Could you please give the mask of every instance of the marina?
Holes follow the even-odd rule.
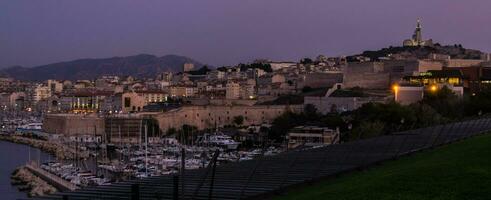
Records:
[[[248,161],[263,155],[268,156],[275,155],[283,151],[282,148],[271,146],[267,147],[239,148],[241,143],[236,141],[231,137],[217,130],[213,132],[200,134],[196,138],[187,141],[183,145],[175,138],[170,137],[154,138],[149,138],[146,125],[141,131],[139,143],[124,142],[120,138],[119,142],[109,143],[99,139],[88,139],[80,136],[72,137],[57,136],[42,132],[39,127],[43,124],[36,118],[23,116],[8,121],[4,120],[2,132],[0,139],[7,141],[2,143],[21,146],[28,145],[36,148],[39,155],[42,150],[54,156],[44,159],[30,151],[23,155],[23,161],[18,164],[24,166],[17,170],[27,170],[32,174],[26,177],[37,177],[41,179],[43,184],[48,184],[60,191],[72,191],[76,189],[94,186],[109,185],[120,182],[158,176],[180,173],[183,169],[188,170],[204,168],[209,165],[216,152],[220,152],[216,159],[216,165],[234,162]],[[43,192],[30,192],[29,195],[36,195],[43,194]],[[19,182],[32,179],[24,179]]]

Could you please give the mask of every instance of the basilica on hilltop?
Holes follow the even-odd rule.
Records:
[[[417,22],[416,28],[413,35],[411,39],[407,39],[403,41],[403,46],[407,47],[408,46],[433,46],[433,44],[432,39],[427,40],[423,40],[422,35],[422,28],[420,19],[418,19]]]

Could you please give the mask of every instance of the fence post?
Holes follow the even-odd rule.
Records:
[[[470,131],[470,136],[471,136],[475,135],[479,133],[481,123],[481,119],[477,119],[472,123],[469,133]]]
[[[455,123],[456,127],[458,124],[458,127],[454,128],[445,138],[444,142],[441,144],[446,144],[458,140],[455,138],[458,138],[460,133],[463,129],[463,127],[464,121],[460,121]]]
[[[470,130],[474,130],[471,133],[471,135],[477,135],[480,131],[480,126],[483,124],[480,122],[483,122],[479,119],[475,121],[476,122],[472,124],[472,128],[474,128]]]
[[[173,200],[178,200],[179,198],[179,177],[176,175],[174,175],[173,178]]]
[[[485,130],[486,121],[484,118],[480,120],[482,121],[480,122],[478,128],[479,126],[478,133],[482,133],[486,131]]]
[[[248,186],[250,181],[255,173],[257,169],[261,163],[261,162],[264,158],[264,155],[256,159],[256,161],[254,166],[251,172],[248,176],[245,183],[244,184],[241,189],[241,191],[237,199],[241,199],[243,195],[245,190]]]
[[[396,159],[398,158],[401,152],[401,150],[404,146],[406,143],[409,136],[409,135],[406,134],[404,137],[404,138],[402,142],[399,146],[399,148],[398,148],[396,153],[393,158]]]
[[[131,187],[131,200],[139,200],[140,198],[140,188],[138,183],[134,184],[132,184]]]
[[[348,157],[350,157],[353,151],[354,146],[355,146],[354,144],[358,142],[359,143],[363,134],[362,133],[361,131],[358,135],[358,138],[356,140],[347,142],[343,144],[341,144],[349,147],[349,150],[343,152],[344,156],[343,154],[344,159],[339,163],[343,163],[347,161],[347,160],[349,161]]]
[[[413,153],[411,152],[419,151],[420,149],[416,147],[416,145],[417,141],[413,141],[413,145],[412,143],[411,148],[409,148],[409,152],[407,153]],[[416,134],[410,134],[413,135],[416,137],[418,137],[422,135],[421,133],[423,130],[424,129],[419,129]],[[416,131],[415,129],[414,131]]]
[[[184,199],[185,191],[184,183],[185,169],[185,164],[186,158],[185,159],[186,154],[186,151],[184,147],[181,150],[181,173],[180,171],[181,177],[180,179],[181,183],[181,198]]]
[[[213,163],[212,168],[212,172],[211,176],[209,192],[209,197],[208,199],[210,200],[214,198],[212,198],[214,182],[216,170],[216,166],[217,158],[216,158],[212,161]],[[216,150],[216,154],[218,155],[219,151],[220,150]]]
[[[378,145],[379,145],[381,139],[384,139],[388,136],[384,135],[380,135],[382,136],[375,136],[375,137],[368,140],[372,140],[373,138],[373,146],[369,145],[369,144],[367,145],[365,141],[364,148],[360,148],[364,151],[363,157],[360,159],[362,160],[361,167],[365,167],[369,165],[370,164],[370,160],[369,158],[374,155],[380,150]],[[361,153],[360,151],[360,157],[361,155],[362,151]],[[391,136],[393,137],[392,133]]]
[[[327,159],[328,155],[333,148],[331,145],[335,144],[333,143],[332,142],[329,146],[325,147],[325,149],[322,155],[323,155],[318,167],[316,170],[313,170],[312,180],[316,179],[316,177],[318,177],[320,173],[323,168],[324,164]]]
[[[447,126],[445,123],[442,127],[442,128],[438,134],[433,141],[430,147],[431,148],[435,147],[436,144],[440,136],[444,131],[446,126]],[[452,130],[455,123],[451,123],[451,126],[449,130],[451,131]]]
[[[484,131],[482,132],[486,132],[489,131],[489,118],[485,117],[484,120]]]
[[[458,138],[460,139],[464,139],[467,138],[469,134],[471,131],[469,131],[469,127],[471,123],[473,120],[469,120],[465,122],[467,123],[466,124],[465,127],[463,131],[465,131],[465,132],[462,137]]]
[[[191,198],[191,199],[195,199],[196,196],[200,190],[203,185],[205,181],[208,176],[209,171],[210,171],[213,164],[214,163],[216,163],[216,161],[219,155],[219,150],[217,149],[214,154],[213,157],[208,164],[208,165],[203,175],[203,178],[196,187],[194,192]]]
[[[390,135],[387,137],[390,137],[390,142],[388,142],[387,146],[386,146],[384,151],[383,152],[384,160],[386,155],[387,154],[389,153],[389,150],[392,146],[395,136],[394,135]],[[390,158],[394,156],[392,156],[387,157]]]
[[[456,122],[452,125],[458,125],[458,126],[454,128],[453,126],[449,133],[443,138],[443,143],[442,141],[441,145],[449,143],[456,140],[454,137],[457,135],[458,138],[458,136],[462,130],[462,126],[464,122],[462,121],[458,122]]]

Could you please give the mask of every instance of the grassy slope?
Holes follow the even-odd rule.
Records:
[[[430,151],[418,153],[411,156],[388,162],[368,170],[344,175],[337,178],[317,183],[311,186],[300,187],[289,191],[283,196],[277,196],[273,199],[293,199],[297,200],[304,199],[331,199],[335,200],[360,199],[372,199],[376,200],[397,199],[405,200],[428,199],[436,200],[467,199],[477,200],[482,199],[491,199],[491,134],[476,137]]]

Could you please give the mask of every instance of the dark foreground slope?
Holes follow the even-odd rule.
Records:
[[[296,188],[289,191],[283,196],[278,196],[274,199],[293,199],[297,200],[318,199],[354,200],[365,199],[383,200],[394,199],[402,200],[429,199],[474,199],[491,199],[491,135],[487,134],[438,148],[434,150],[419,153],[393,161],[389,162],[366,171],[357,172],[314,184],[315,185]]]

